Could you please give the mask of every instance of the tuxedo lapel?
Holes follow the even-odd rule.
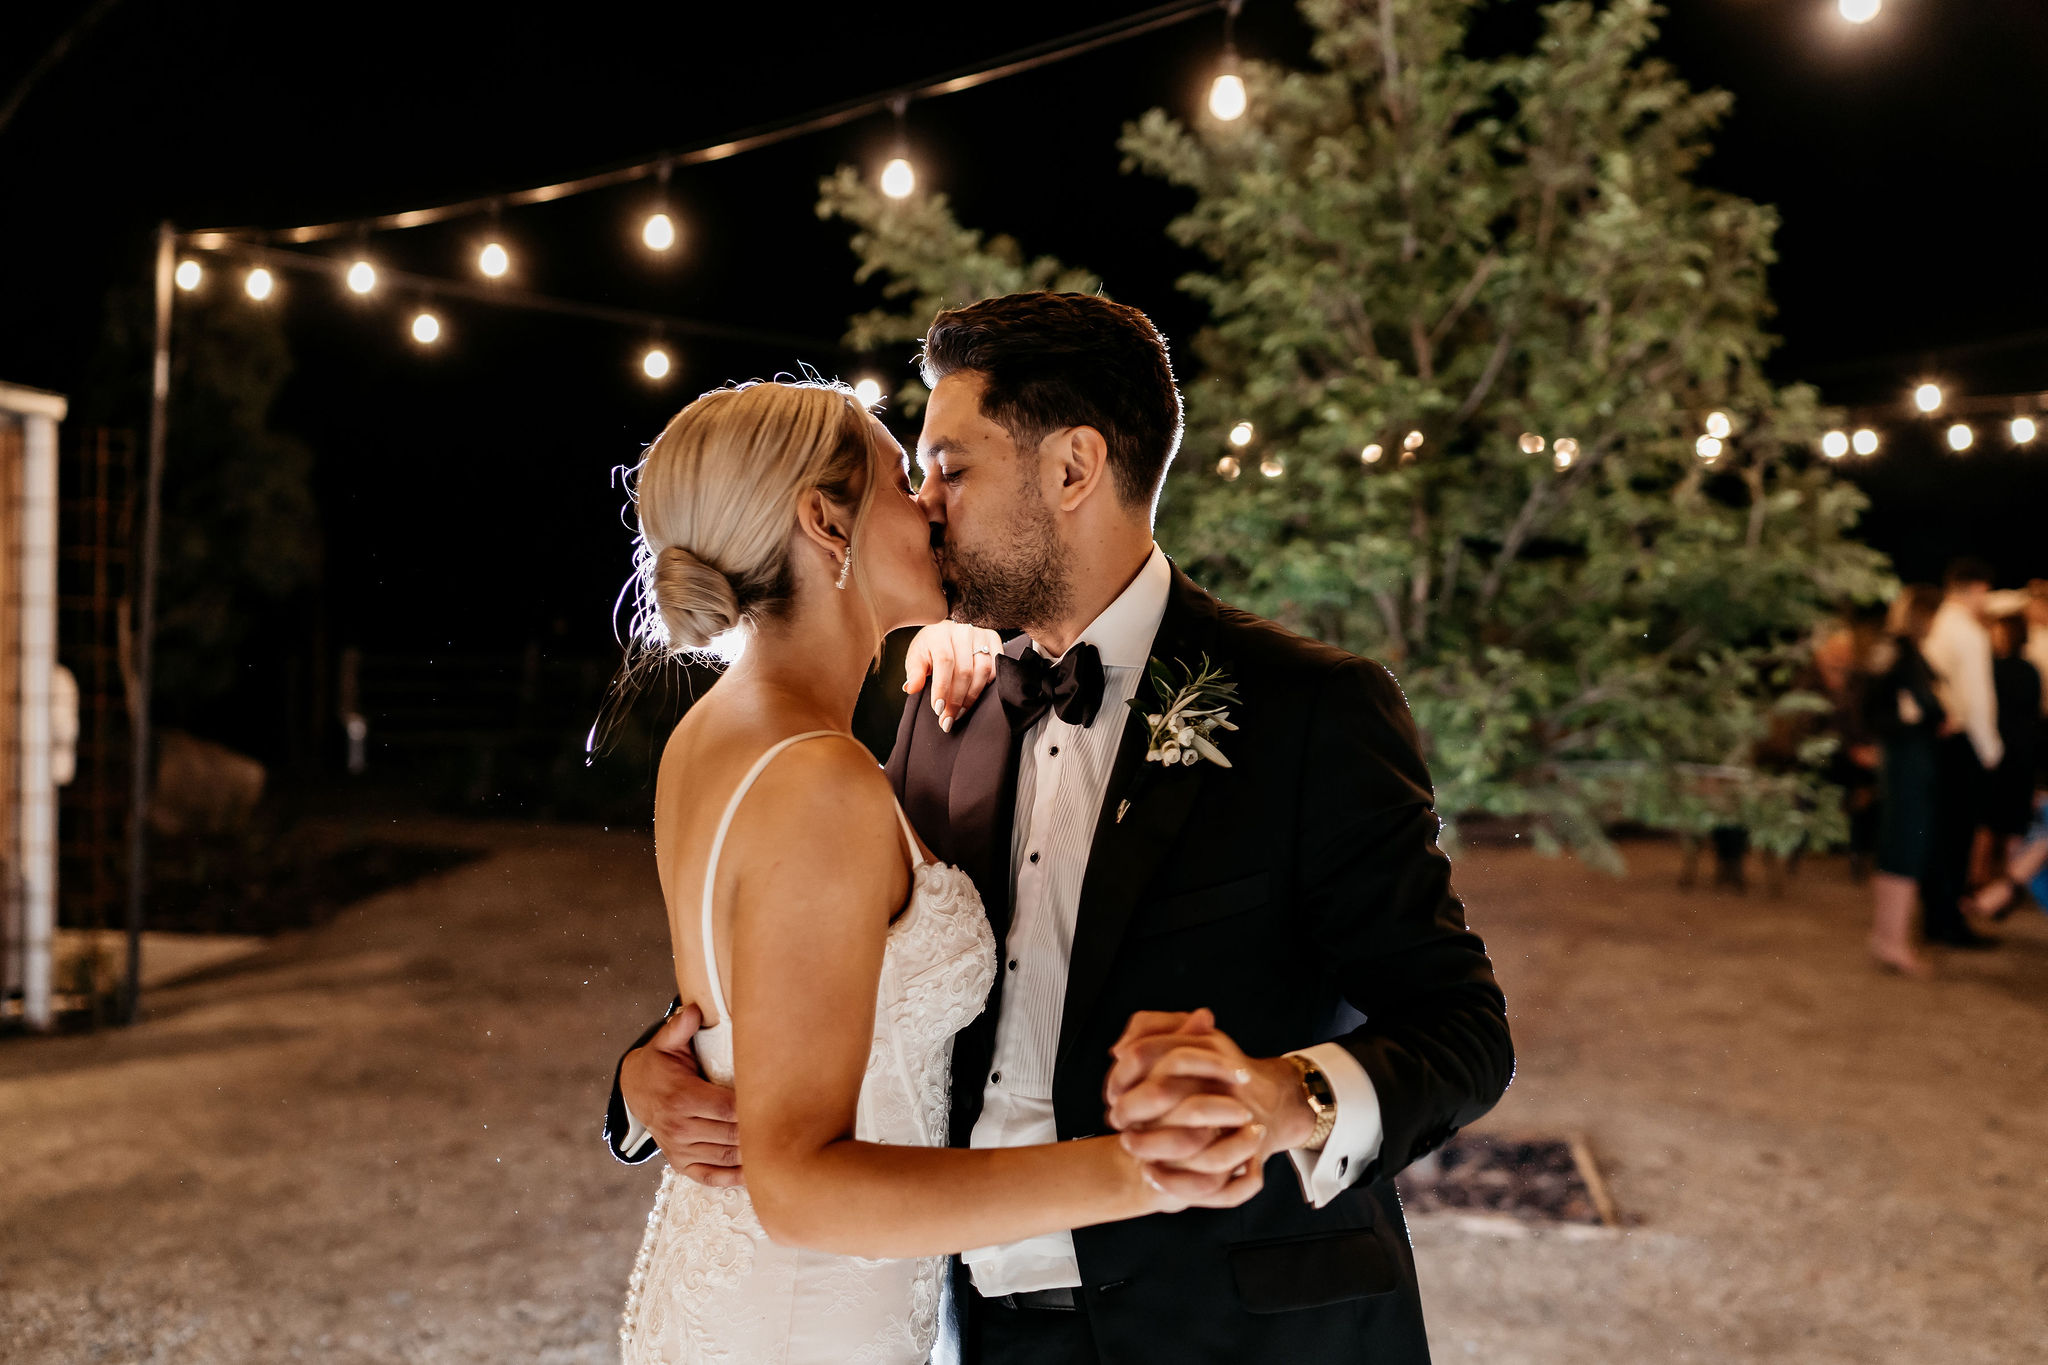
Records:
[[[1149,736],[1144,719],[1127,708],[1119,748],[1093,836],[1080,897],[1063,1006],[1061,1036],[1056,1066],[1064,1066],[1091,1002],[1103,986],[1140,898],[1192,811],[1212,765],[1205,763],[1179,768],[1148,767],[1144,757]],[[1176,568],[1167,610],[1151,650],[1152,659],[1196,661],[1210,638],[1215,603]],[[1136,701],[1150,708],[1154,700],[1149,679],[1141,681]]]
[[[947,799],[948,821],[958,850],[957,863],[968,871],[977,888],[999,944],[1006,936],[1010,917],[1010,853],[1016,782],[1015,759],[1016,741],[1005,709],[992,684],[988,693],[966,716],[951,773]],[[1005,645],[1005,652],[1015,658],[1027,642],[1021,635]]]

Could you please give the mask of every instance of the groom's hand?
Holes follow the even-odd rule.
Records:
[[[1200,1119],[1217,1097],[1227,1096],[1244,1106],[1259,1137],[1254,1164],[1307,1142],[1316,1122],[1303,1094],[1297,1069],[1287,1058],[1251,1058],[1215,1026],[1209,1010],[1189,1014],[1139,1013],[1112,1051],[1116,1059],[1104,1088],[1110,1123],[1124,1134],[1124,1147],[1143,1161],[1203,1169],[1214,1164],[1218,1134],[1201,1126]]]
[[[948,621],[924,627],[913,639],[906,655],[904,692],[914,695],[929,686],[928,702],[940,719],[943,730],[968,711],[995,676],[995,658],[1002,650],[1002,638],[994,631]]]
[[[735,1186],[743,1183],[737,1135],[734,1091],[704,1078],[691,1041],[701,1024],[701,1011],[693,1004],[674,1013],[646,1045],[625,1055],[619,1078],[621,1094],[633,1115],[652,1134],[668,1161],[686,1177],[706,1186]]]

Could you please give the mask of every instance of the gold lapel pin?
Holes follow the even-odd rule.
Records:
[[[1120,803],[1115,819],[1117,823],[1121,823],[1131,804],[1130,799],[1124,799]]]

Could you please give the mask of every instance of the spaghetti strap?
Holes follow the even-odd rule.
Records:
[[[707,865],[701,901],[701,938],[705,973],[720,1025],[729,1023],[729,1013],[719,974],[715,950],[713,898],[717,865],[730,826],[744,797],[770,763],[785,750],[803,741],[826,737],[853,738],[844,732],[832,730],[816,730],[788,737],[772,746],[757,759],[742,779],[726,805],[716,830]],[[892,804],[907,844],[913,868],[921,867],[925,862],[907,819],[892,794]]]

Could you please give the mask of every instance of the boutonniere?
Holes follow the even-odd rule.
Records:
[[[1238,727],[1229,720],[1229,705],[1237,700],[1236,684],[1204,654],[1198,669],[1176,660],[1182,679],[1177,687],[1171,670],[1159,660],[1151,660],[1147,669],[1161,710],[1148,713],[1142,700],[1134,697],[1128,704],[1144,718],[1149,730],[1146,760],[1167,766],[1192,765],[1205,760],[1227,769],[1232,765],[1213,740],[1217,730],[1235,731]]]

